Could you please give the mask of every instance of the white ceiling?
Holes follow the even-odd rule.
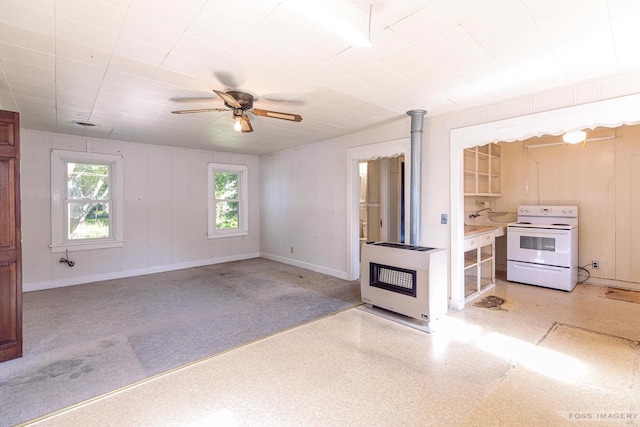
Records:
[[[640,59],[637,43],[640,38],[640,0],[165,0],[0,0],[0,108],[20,112],[23,128],[130,141],[238,152],[258,155],[353,133],[405,115],[406,110],[424,108],[432,115],[485,104],[638,68]],[[222,107],[224,103],[211,92],[233,88],[247,91],[258,98],[255,107],[303,115],[303,122],[297,123],[250,115],[255,132],[245,135],[232,130],[232,112],[214,112],[175,116],[171,110]],[[352,27],[370,39],[372,48],[356,47],[295,10],[301,3],[305,8],[328,4],[337,17],[347,17]],[[75,120],[96,123],[95,128],[83,128],[71,123]],[[179,102],[175,98],[208,97],[207,101]]]

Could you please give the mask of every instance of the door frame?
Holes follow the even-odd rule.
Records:
[[[409,172],[411,168],[411,144],[410,137],[379,143],[355,147],[347,149],[347,222],[348,226],[347,253],[347,280],[357,280],[360,276],[359,244],[360,246],[359,231],[359,162],[403,155],[405,159],[405,212],[410,212],[410,200],[409,196],[410,180]],[[405,236],[410,235],[409,224],[405,220]]]
[[[450,130],[450,204],[451,226],[450,230],[451,268],[450,273],[451,293],[450,308],[458,310],[464,309],[464,256],[463,249],[464,230],[463,149],[495,142],[511,142],[544,135],[560,135],[570,131],[600,127],[616,128],[620,126],[640,123],[640,93],[636,94],[527,115]]]

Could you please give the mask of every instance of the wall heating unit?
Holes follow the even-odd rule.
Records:
[[[578,206],[533,206],[527,205],[518,207],[517,222],[508,224],[507,231],[507,281],[518,282],[567,291],[571,291],[577,285],[578,267]]]
[[[447,311],[447,295],[446,250],[388,242],[366,243],[362,248],[361,277],[361,298],[369,309],[376,308],[404,316],[386,315],[384,311],[378,310],[375,313],[391,319],[430,333],[434,331],[437,323]]]

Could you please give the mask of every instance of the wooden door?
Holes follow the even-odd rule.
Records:
[[[22,293],[21,268],[20,194],[19,173],[20,168],[19,155],[19,114],[0,110],[0,362],[20,357],[22,356]]]

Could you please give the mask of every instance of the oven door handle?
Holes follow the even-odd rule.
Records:
[[[544,270],[555,271],[553,272],[561,271],[565,268],[562,267],[551,266],[539,264],[535,264],[535,266],[527,265],[529,264],[516,262],[515,261],[514,265],[519,268],[536,271]]]
[[[517,233],[521,235],[544,235],[561,236],[568,235],[570,231],[566,230],[557,231],[553,230],[542,230],[530,228],[516,228],[512,227],[507,230],[513,233]]]

